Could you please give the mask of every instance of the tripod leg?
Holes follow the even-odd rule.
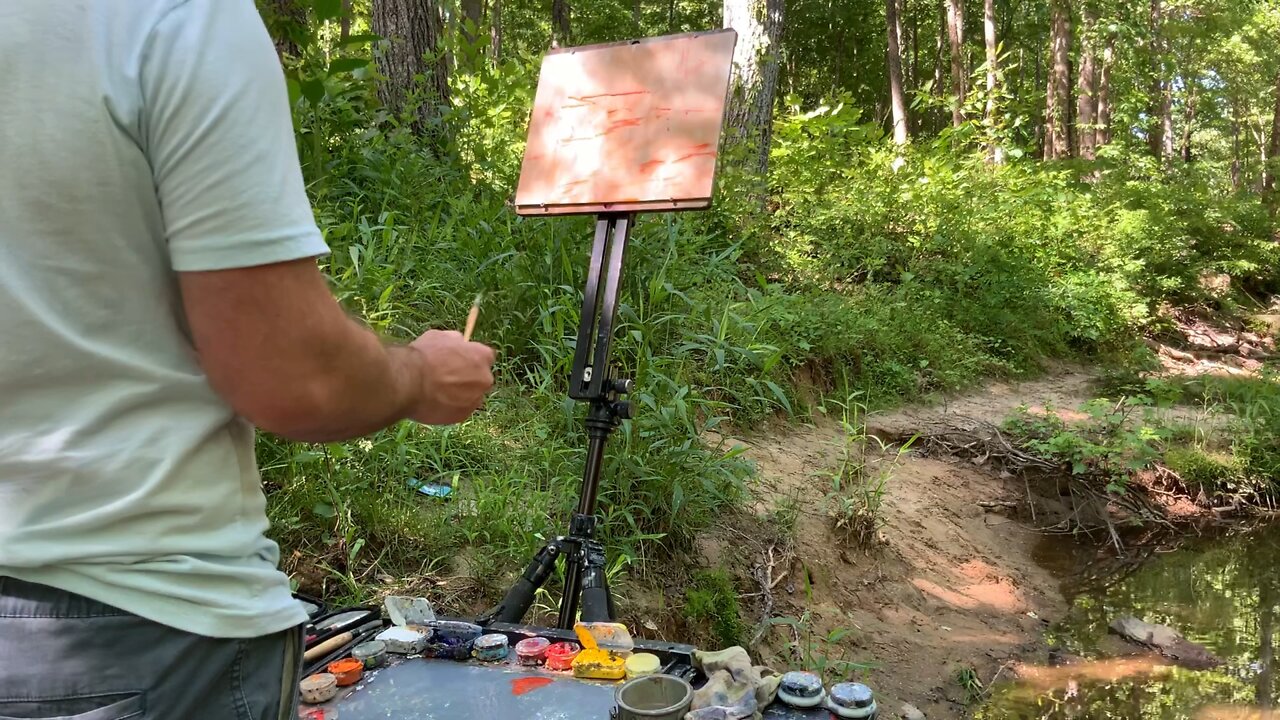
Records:
[[[542,586],[554,570],[556,559],[561,553],[560,541],[556,540],[547,544],[537,553],[524,572],[499,604],[480,617],[477,621],[481,626],[496,622],[519,624],[533,603],[538,589]]]
[[[557,627],[564,629],[572,629],[577,619],[579,597],[582,593],[582,575],[581,548],[575,547],[574,552],[566,559],[565,576],[565,582],[561,598]]]
[[[587,622],[605,622],[613,620],[613,601],[608,588],[606,569],[606,558],[603,545],[596,541],[588,541],[583,549],[582,558],[584,573],[582,584],[582,621]]]

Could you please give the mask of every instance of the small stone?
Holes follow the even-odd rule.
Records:
[[[899,717],[903,720],[926,720],[925,714],[913,705],[905,702],[899,712]]]

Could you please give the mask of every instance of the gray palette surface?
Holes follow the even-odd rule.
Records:
[[[361,682],[334,701],[321,707],[338,710],[326,716],[344,720],[452,720],[502,718],[525,720],[607,720],[614,705],[614,693],[619,684],[578,680],[565,674],[526,669],[510,664],[493,665],[413,658],[400,661],[367,674]],[[775,702],[763,713],[766,720],[806,720],[830,717],[830,713],[820,709],[800,711]]]
[[[423,659],[408,659],[371,673],[349,694],[333,702],[340,720],[386,720],[391,719],[436,720],[478,718],[526,718],[530,720],[586,720],[607,719],[613,706],[615,683],[604,684],[578,680],[566,675],[524,670],[510,665],[487,665]]]

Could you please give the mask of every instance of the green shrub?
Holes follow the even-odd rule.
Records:
[[[1163,461],[1166,467],[1178,474],[1191,490],[1201,489],[1212,495],[1233,489],[1244,481],[1244,473],[1240,461],[1229,454],[1210,453],[1193,446],[1178,446],[1169,448],[1165,451]]]
[[[722,570],[696,572],[691,584],[686,590],[686,602],[684,613],[689,620],[707,627],[718,649],[742,644],[745,640],[747,627],[742,620],[737,590],[727,572]]]

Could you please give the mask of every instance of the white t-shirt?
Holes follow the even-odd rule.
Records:
[[[190,342],[174,273],[268,264],[326,253],[301,178],[282,71],[252,0],[6,0],[0,3],[0,574],[62,588],[189,632],[218,637],[252,637],[279,631],[306,619],[278,566],[279,549],[266,538],[265,501],[253,455],[253,430],[211,390]]]

